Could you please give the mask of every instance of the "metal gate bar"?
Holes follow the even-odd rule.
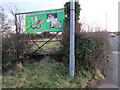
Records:
[[[39,47],[37,47],[39,48],[32,53],[34,54],[35,53],[40,49],[46,44],[49,42],[51,41],[49,40],[51,40],[60,32],[58,32],[47,41],[42,45]],[[36,42],[36,44],[37,44],[37,43]]]

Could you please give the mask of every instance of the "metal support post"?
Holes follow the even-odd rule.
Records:
[[[75,18],[74,20],[75,16],[74,13],[75,15],[75,1],[73,0],[71,0],[70,5],[70,54],[69,59],[70,57],[69,64],[69,73],[71,77],[74,77],[75,61],[74,48],[74,35],[75,33],[74,34],[75,30],[74,32],[75,26],[74,27],[75,23]]]

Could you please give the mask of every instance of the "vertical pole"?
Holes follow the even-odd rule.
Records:
[[[74,21],[75,23],[74,19],[75,21],[74,17],[75,19],[74,15],[75,17],[74,12],[75,14],[75,4],[74,0],[71,0],[70,5],[70,54],[69,59],[70,57],[69,64],[69,73],[72,78],[74,77],[75,61],[74,48],[74,30],[75,26],[73,25],[75,25]]]
[[[18,34],[18,30],[17,21],[17,14],[15,14],[15,22],[16,30],[16,34]]]
[[[120,0],[118,3],[118,35],[120,32]]]

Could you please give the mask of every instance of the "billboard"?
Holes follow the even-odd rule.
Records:
[[[31,12],[26,14],[26,29],[27,33],[31,33],[42,32],[50,32],[63,31],[63,24],[65,16],[64,13],[64,9],[55,9],[53,10],[47,10],[43,11]]]

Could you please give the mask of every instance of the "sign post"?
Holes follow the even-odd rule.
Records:
[[[69,59],[70,57],[69,64],[69,73],[71,77],[74,77],[75,61],[74,48],[74,36],[75,32],[74,34],[75,25],[74,27],[75,22],[74,24],[75,20],[74,22],[75,18],[74,20],[75,16],[74,18],[75,14],[74,16],[75,10],[75,4],[74,0],[71,0],[70,5],[70,54]]]

